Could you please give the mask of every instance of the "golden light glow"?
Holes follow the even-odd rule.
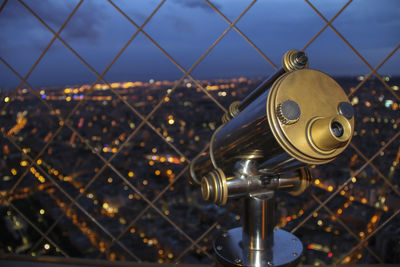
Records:
[[[317,185],[321,184],[320,183],[320,180],[318,179],[317,179],[313,182]]]
[[[38,165],[41,165],[42,163],[42,159],[38,159],[37,162]]]
[[[15,176],[17,173],[16,169],[12,168],[14,169],[11,169],[11,173]]]
[[[24,167],[28,165],[28,162],[24,160],[20,162],[20,164],[23,168]]]
[[[167,122],[171,125],[173,125],[175,123],[174,119],[171,119]]]
[[[351,181],[354,183],[357,181],[356,177],[352,177]]]
[[[38,180],[42,183],[46,182],[45,181],[45,178],[44,177],[40,175],[38,178]]]
[[[160,173],[160,170],[156,170],[155,173],[155,175],[160,175],[161,171]]]
[[[371,218],[371,222],[374,223],[376,223],[378,219],[378,217],[379,216],[375,215]]]
[[[39,213],[42,215],[45,214],[45,210],[44,209],[40,209]]]
[[[46,243],[44,246],[45,251],[46,250],[49,250],[50,249],[50,245]]]
[[[331,192],[333,191],[333,186],[328,186],[328,191]]]
[[[128,175],[130,178],[134,177],[134,172],[133,171],[129,171],[128,174]]]

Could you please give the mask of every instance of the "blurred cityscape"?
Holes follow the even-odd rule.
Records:
[[[121,82],[111,83],[112,90],[105,84],[85,85],[36,89],[35,93],[25,87],[12,96],[12,90],[0,89],[0,129],[2,133],[0,144],[0,229],[0,253],[13,253],[27,255],[62,255],[113,260],[164,262],[211,263],[212,242],[218,232],[240,225],[240,201],[231,201],[223,208],[204,202],[199,189],[190,185],[185,177],[189,160],[205,149],[213,131],[219,126],[223,112],[207,94],[227,108],[232,101],[240,100],[260,83],[262,79],[237,78],[198,81],[206,89],[207,95],[188,79],[175,89],[173,81]],[[356,132],[351,146],[335,161],[323,166],[312,166],[314,181],[312,186],[298,198],[284,193],[278,195],[277,226],[293,232],[302,240],[304,247],[303,263],[316,265],[331,264],[342,258],[344,263],[377,263],[377,256],[387,263],[400,263],[400,217],[395,217],[360,247],[352,249],[372,233],[384,222],[400,209],[399,176],[400,144],[398,137],[360,172],[354,173],[397,133],[400,121],[398,99],[376,78],[370,78],[359,88],[355,89],[365,77],[335,77],[347,92],[356,112]],[[383,76],[394,92],[399,93],[400,77]],[[348,179],[352,180],[322,208],[314,212],[318,206]],[[161,101],[162,105],[155,113],[151,112]],[[47,235],[52,242],[42,237],[39,231]],[[298,227],[307,216],[311,218]]]

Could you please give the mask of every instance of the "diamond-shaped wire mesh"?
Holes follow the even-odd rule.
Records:
[[[19,8],[43,26],[51,39],[23,76],[3,54],[0,58],[3,69],[9,72],[10,79],[18,79],[19,85],[13,92],[3,91],[0,118],[2,160],[1,165],[1,221],[9,233],[1,239],[1,252],[28,255],[52,255],[122,260],[186,263],[212,262],[212,240],[218,231],[240,225],[240,202],[233,201],[223,209],[203,202],[198,189],[191,188],[184,177],[191,159],[208,148],[208,141],[220,118],[232,101],[239,99],[261,81],[243,79],[215,81],[216,84],[196,79],[195,70],[233,31],[273,70],[278,68],[269,55],[253,42],[236,24],[256,5],[256,0],[249,2],[235,18],[223,12],[213,1],[205,0],[204,5],[224,21],[223,29],[190,65],[183,64],[148,32],[146,27],[159,12],[165,10],[169,1],[161,0],[140,24],[116,1],[109,0],[104,3],[118,19],[132,27],[132,34],[125,39],[122,48],[104,56],[111,59],[106,66],[91,65],[85,54],[78,51],[63,32],[85,7],[85,0],[80,0],[61,24],[56,29],[37,13],[32,3],[18,0]],[[305,247],[303,262],[316,264],[349,263],[400,262],[398,251],[400,239],[398,232],[400,205],[398,166],[400,158],[398,118],[399,101],[398,86],[377,72],[398,52],[399,44],[374,67],[332,23],[354,4],[349,0],[329,20],[310,0],[303,2],[313,14],[321,18],[321,28],[302,47],[307,53],[325,33],[333,34],[370,73],[357,80],[348,78],[340,81],[356,109],[356,132],[350,147],[337,160],[325,166],[313,168],[315,182],[308,192],[296,198],[279,194],[279,225],[301,237]],[[132,43],[141,38],[156,50],[168,66],[176,69],[180,76],[176,81],[113,83],[107,82],[107,75],[120,60],[129,55]],[[47,90],[46,94],[30,85],[30,77],[55,46],[69,51],[78,65],[93,76],[93,84],[59,90]],[[226,98],[211,88],[236,88]],[[0,5],[0,18],[3,11],[10,3],[6,0]],[[133,89],[143,90],[141,95],[132,95]]]

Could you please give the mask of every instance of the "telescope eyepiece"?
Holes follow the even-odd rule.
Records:
[[[336,137],[340,137],[343,136],[344,130],[342,125],[338,122],[334,121],[333,123],[332,121],[331,128],[333,133]]]
[[[308,137],[311,142],[316,150],[323,153],[328,153],[335,149],[341,148],[343,146],[350,140],[351,136],[352,128],[350,123],[348,119],[343,116],[339,115],[334,117],[318,118],[313,120],[309,128],[309,133]]]

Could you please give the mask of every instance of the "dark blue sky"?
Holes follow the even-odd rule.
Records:
[[[143,29],[187,70],[229,25],[202,0],[168,0]],[[276,65],[280,65],[281,57],[287,49],[301,49],[324,25],[324,21],[302,0],[259,0],[237,24],[238,28],[250,38]],[[97,72],[101,73],[122,47],[134,33],[136,29],[127,19],[123,17],[106,1],[94,0],[85,0],[64,30],[61,35]],[[400,0],[356,0],[332,23],[374,68],[400,43]],[[0,55],[24,77],[52,38],[52,34],[16,0],[10,0],[0,14]],[[251,77],[266,76],[274,70],[233,28],[193,71],[193,77],[200,79],[247,76]],[[143,34],[140,33],[105,76],[108,81],[148,80],[149,78],[174,80],[182,77],[182,72],[149,41]],[[57,40],[27,80],[34,86],[45,86],[90,83],[96,78],[62,43]],[[365,65],[329,27],[306,50],[310,60],[310,67],[318,69],[333,75],[354,75],[370,73]],[[56,32],[78,1],[25,0],[25,3],[44,19]],[[131,1],[127,0],[115,0],[115,3],[137,23],[141,25],[160,1],[156,0]],[[232,22],[251,1],[240,0],[212,1]],[[348,1],[335,0],[326,1],[311,1],[328,20]],[[0,61],[0,87],[16,87],[20,81]],[[378,71],[385,74],[400,75],[400,53],[399,51]]]

